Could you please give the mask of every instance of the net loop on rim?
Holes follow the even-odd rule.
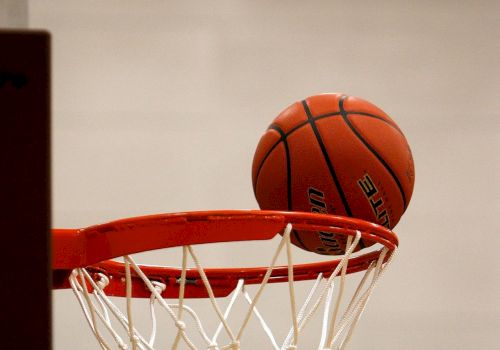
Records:
[[[329,223],[307,215],[310,222],[306,224],[301,216],[292,216],[296,223],[289,222],[284,226],[279,243],[270,261],[265,268],[225,269],[205,269],[192,244],[182,245],[182,268],[162,268],[138,265],[130,255],[124,254],[122,263],[106,261],[86,267],[78,267],[69,274],[68,282],[77,298],[89,326],[102,349],[111,349],[110,342],[121,349],[155,349],[157,330],[156,305],[165,311],[172,322],[174,333],[171,339],[171,349],[177,349],[182,346],[191,349],[228,350],[241,349],[245,341],[245,331],[253,314],[267,336],[273,349],[280,350],[311,348],[311,345],[301,343],[302,336],[315,315],[321,313],[321,325],[317,337],[319,350],[345,349],[377,283],[395,256],[397,241],[388,230],[368,225],[363,226],[348,220],[337,234],[343,234],[347,239],[345,255],[332,262],[294,265],[290,235],[292,229],[329,228],[332,232],[336,228]],[[289,329],[284,339],[279,343],[257,306],[268,284],[287,281],[290,316]],[[206,332],[196,311],[186,303],[191,296],[202,296],[208,298],[218,323],[217,327],[211,336]],[[132,310],[132,300],[137,297],[148,297],[151,317],[151,333],[147,340],[135,326]],[[366,270],[345,308],[341,312],[341,302],[345,293],[346,274]],[[296,283],[303,279],[313,279],[314,284],[301,304],[297,301]],[[375,251],[354,255],[361,239],[370,239],[383,245]],[[239,325],[229,321],[234,307],[240,298],[248,306]],[[114,295],[126,296],[126,312],[121,311],[109,297]],[[229,301],[224,311],[220,307],[217,298],[230,295]],[[276,266],[277,259],[283,251],[287,262],[286,266]],[[252,296],[247,288],[253,284],[257,284],[257,289]],[[167,303],[165,299],[173,296],[178,299],[176,303]],[[219,344],[218,339],[222,333],[226,338],[225,344]],[[195,268],[187,268],[188,257],[193,261]],[[203,346],[196,346],[194,338],[201,338]],[[220,285],[232,290],[221,292]],[[123,287],[124,291],[118,293],[118,287]],[[117,327],[123,329],[121,334]],[[106,234],[113,231],[108,229]]]

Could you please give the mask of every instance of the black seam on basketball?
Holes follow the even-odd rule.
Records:
[[[321,115],[314,117],[313,115],[314,120],[318,120],[328,117],[336,116],[340,116],[340,112],[331,112],[333,113],[329,113]]]
[[[345,210],[348,216],[352,216],[352,213],[338,178],[335,171],[331,160],[328,154],[326,147],[323,142],[321,135],[315,123],[315,120],[311,113],[307,104],[306,100],[302,100],[302,105],[307,116],[312,129],[316,137],[318,143],[320,147],[325,161],[338,192],[342,202]]]
[[[260,164],[259,165],[255,178],[255,183],[254,181],[253,187],[254,195],[256,195],[256,188],[259,176],[262,168],[265,162],[270,155],[273,151],[279,144],[282,140],[283,136],[283,131],[276,125],[271,125],[267,130],[272,129],[280,133],[281,137],[269,150],[263,158]]]
[[[280,139],[269,151],[264,158],[259,166],[256,176],[255,180],[254,189],[254,194],[256,197],[256,190],[259,176],[262,168],[265,162],[272,152],[277,146],[282,141],[285,149],[286,162],[287,182],[287,200],[288,210],[292,210],[292,199],[291,176],[291,169],[290,154],[286,135],[282,129],[278,126],[273,124],[268,128],[277,131],[280,135]]]
[[[395,129],[396,130],[401,134],[404,136],[403,132],[401,130],[396,124],[391,122],[386,119],[376,115],[363,112],[349,111],[344,111],[346,115],[356,115],[369,117],[374,118],[383,122],[384,122]]]
[[[379,116],[363,112],[351,111],[345,111],[346,114],[349,115],[353,114],[354,115],[364,116],[377,119],[387,124],[395,129],[404,136],[404,135],[397,125]],[[288,131],[289,132],[285,134],[287,138],[293,133],[298,130],[304,126],[308,125],[311,122],[308,120],[298,124]],[[316,121],[326,118],[337,116],[342,117],[341,112],[332,112],[334,113],[329,113],[321,115],[314,117],[312,118]],[[267,130],[272,129],[276,129],[274,128],[278,126],[275,124],[271,124]],[[275,147],[276,145],[272,146]]]
[[[348,117],[348,113],[345,112],[343,105],[344,100],[348,96],[342,96],[339,101],[339,105],[340,111],[342,118],[347,125],[356,136],[366,147],[378,160],[382,164],[392,177],[396,184],[401,194],[403,202],[403,211],[406,210],[407,204],[405,193],[400,182],[398,178],[393,170],[387,163],[376,151],[366,140],[354,126],[351,122]]]
[[[304,126],[309,124],[310,122],[309,118],[308,120],[301,123],[291,129],[290,130],[286,135],[287,137],[291,135],[291,134],[299,129]],[[313,118],[315,121],[329,117],[338,116],[340,116],[340,112],[336,112],[334,113],[330,113],[318,116]]]

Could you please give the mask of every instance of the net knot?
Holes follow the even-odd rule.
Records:
[[[133,348],[135,348],[135,345],[139,344],[140,340],[140,338],[135,334],[134,334],[130,336],[130,341],[132,345]],[[123,350],[128,350],[128,347],[125,343],[124,346]]]
[[[217,343],[213,342],[209,344],[207,350],[218,350],[218,348]]]
[[[182,321],[176,321],[175,324],[176,326],[179,330],[184,331],[186,328],[186,324]]]
[[[109,283],[109,278],[105,275],[101,273],[98,273],[98,275],[100,278],[100,280],[96,282],[97,286],[102,290],[106,288]]]
[[[151,281],[151,283],[159,294],[163,293],[164,292],[166,288],[166,284],[156,281]]]
[[[140,339],[135,333],[134,336],[133,334],[131,338],[134,344],[135,343],[137,344],[140,340]]]
[[[289,345],[287,348],[287,350],[296,350],[297,348],[297,346],[295,345]]]
[[[240,348],[240,342],[238,340],[234,340],[236,341],[231,342],[230,347],[231,350],[239,350]]]

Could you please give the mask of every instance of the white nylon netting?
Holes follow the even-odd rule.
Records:
[[[130,256],[124,256],[126,283],[126,304],[123,312],[105,292],[109,277],[99,273],[99,280],[94,280],[86,269],[82,268],[74,270],[70,277],[70,283],[92,332],[102,349],[117,349],[149,350],[162,348],[181,349],[235,350],[252,348],[252,333],[243,338],[252,315],[257,319],[269,341],[270,348],[277,350],[308,349],[316,346],[318,350],[345,349],[375,287],[378,281],[395,255],[395,250],[383,264],[388,250],[384,247],[377,261],[372,263],[366,271],[345,306],[340,308],[345,293],[344,289],[348,262],[361,237],[361,233],[357,231],[356,237],[348,237],[346,253],[329,278],[325,278],[320,273],[298,310],[293,273],[292,252],[290,238],[291,227],[289,223],[284,232],[263,279],[252,297],[243,280],[239,280],[223,312],[202,267],[201,263],[192,246],[182,246],[182,271],[179,283],[179,297],[176,303],[169,303],[160,296],[166,286],[161,283],[149,280]],[[257,307],[278,258],[284,248],[288,267],[288,287],[290,315],[286,321],[283,315],[282,323],[289,322],[289,330],[283,340],[279,341]],[[188,256],[192,259],[202,279],[209,296],[208,300],[211,305],[218,323],[215,331],[210,334],[205,329],[199,316],[193,308],[187,305],[188,300],[184,298]],[[149,309],[151,324],[148,336],[138,330],[134,322],[132,302],[131,268],[141,278],[150,292]],[[156,308],[163,310],[170,325],[163,325],[162,329],[176,329],[168,344],[156,344],[158,331]],[[237,324],[231,324],[230,316],[238,299],[247,305]],[[304,332],[314,332],[315,344],[300,342],[301,336]],[[306,327],[315,316],[321,318],[320,327]],[[89,292],[88,284],[94,291]],[[221,340],[221,332],[225,339]]]

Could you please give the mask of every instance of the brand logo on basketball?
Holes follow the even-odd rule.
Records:
[[[390,228],[390,220],[382,196],[378,196],[379,191],[368,174],[366,174],[363,178],[358,180],[358,184],[361,188],[366,198],[367,198],[375,216],[379,224],[388,228]]]
[[[309,187],[308,192],[309,204],[310,202],[311,208],[311,212],[316,213],[322,213],[326,214],[327,212],[326,204],[324,198],[324,193],[321,191],[312,187]]]
[[[323,231],[318,232],[320,240],[323,246],[319,247],[315,249],[317,253],[324,254],[333,254],[338,255],[343,254],[342,248],[339,242],[334,233]],[[323,192],[313,187],[308,187],[308,194],[309,202],[311,206],[311,212],[316,213],[320,213],[327,214],[327,209]]]

